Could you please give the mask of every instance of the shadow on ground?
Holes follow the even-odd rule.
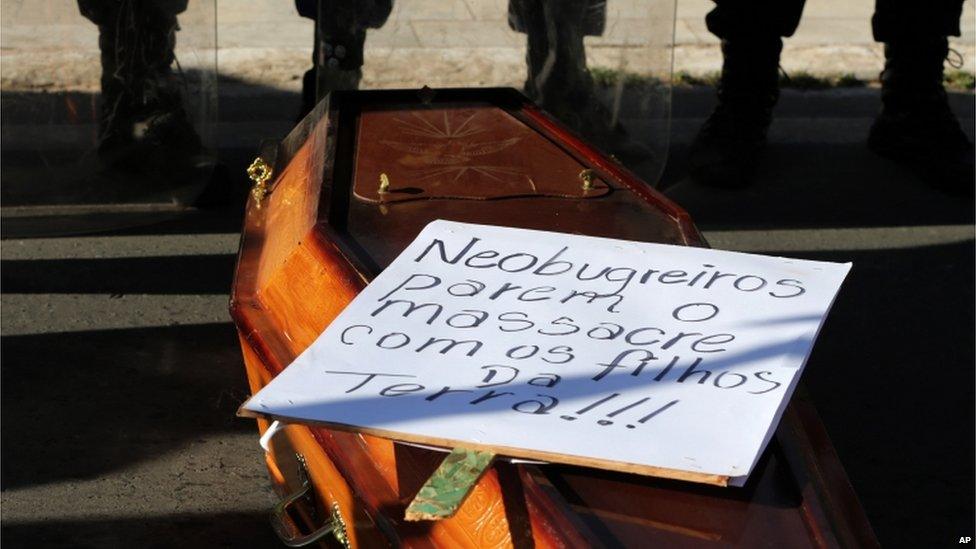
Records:
[[[855,265],[837,300],[807,366],[803,379],[883,546],[923,547],[971,529],[976,507],[973,502],[974,424],[973,412],[976,356],[974,349],[974,241],[896,250],[780,254],[817,260],[850,261]]]
[[[931,547],[933,539],[972,534],[973,499],[974,275],[973,242],[900,249],[878,242],[875,250],[785,253],[795,257],[854,262],[854,267],[810,360],[805,380],[882,544]],[[237,340],[230,323],[2,337],[3,488],[24,490],[46,483],[111,475],[209,433],[254,433],[254,424],[233,416],[247,391]],[[703,230],[819,227],[930,226],[974,223],[972,200],[949,197],[924,187],[915,177],[868,152],[861,140],[877,107],[877,93],[869,90],[856,93],[816,92],[784,94],[772,144],[755,187],[740,191],[706,190],[685,179],[685,156],[690,135],[711,108],[711,90],[681,88],[674,93],[675,135],[670,164],[662,181],[668,195],[685,207]],[[89,293],[210,294],[228,292],[234,256],[48,261],[2,261],[4,293]],[[207,513],[185,516],[4,523],[3,540],[12,546],[107,547],[124,543],[139,546],[268,546],[273,544],[264,515]],[[240,139],[219,151],[233,182],[220,207],[176,213],[100,213],[6,216],[1,220],[5,238],[80,232],[96,234],[202,234],[238,231],[247,182],[243,174],[259,143],[257,134],[252,145]],[[267,121],[272,128],[288,127],[297,113],[298,94],[232,84],[234,95],[220,99],[223,121]],[[972,133],[972,95],[953,96],[954,105]],[[64,494],[83,507],[85,494]],[[282,137],[281,131],[271,130],[264,137]],[[766,252],[777,254],[776,241]]]
[[[236,334],[231,324],[204,325],[13,336],[2,337],[2,351],[6,364],[2,371],[4,427],[2,433],[3,459],[3,486],[4,490],[74,479],[94,479],[179,448],[200,437],[222,432],[255,433],[253,421],[235,418],[236,409],[249,393],[244,377]]]
[[[271,530],[266,515],[250,513],[223,513],[206,515],[166,515],[156,517],[70,521],[70,520],[5,523],[2,527],[3,543],[18,547],[39,547],[83,549],[120,546],[149,548],[198,547],[265,548],[282,546]]]
[[[854,264],[810,358],[803,378],[883,547],[931,547],[934,541],[956,543],[959,533],[972,531],[974,512],[974,392],[976,353],[974,298],[974,241],[899,249],[884,240],[870,243],[878,249],[846,251],[780,252],[772,239],[762,253]],[[667,195],[687,209],[703,231],[808,228],[923,227],[974,224],[973,199],[951,196],[927,187],[917,176],[868,151],[864,141],[879,104],[878,90],[811,92],[785,91],[778,107],[769,145],[753,187],[735,191],[705,188],[688,179],[686,157],[690,139],[714,103],[712,91],[694,88],[675,95],[675,141],[662,184]],[[974,128],[973,94],[953,93],[949,99],[971,140]]]
[[[889,227],[927,225],[973,224],[974,207],[972,198],[953,196],[930,189],[917,177],[896,164],[873,153],[866,148],[867,132],[879,107],[880,93],[873,89],[812,92],[785,90],[776,111],[768,146],[753,185],[740,191],[706,188],[689,179],[687,173],[688,144],[714,104],[714,93],[705,87],[675,91],[671,156],[660,186],[668,196],[684,207],[702,230],[724,229]],[[949,100],[971,140],[974,133],[974,107],[972,94],[952,93]]]

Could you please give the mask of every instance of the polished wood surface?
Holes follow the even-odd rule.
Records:
[[[514,534],[524,540],[533,539],[539,547],[583,547],[587,545],[571,528],[560,532],[558,520],[545,520],[545,513],[511,515],[514,506],[505,507],[498,470],[488,471],[453,519],[431,523],[408,523],[402,519],[405,507],[444,454],[395,444],[387,439],[327,430],[289,427],[287,440],[318,471],[312,475],[323,510],[337,500],[358,538],[378,529],[401,545],[423,547],[512,547]],[[295,239],[294,224],[279,225],[268,220],[283,219],[295,205],[313,208],[311,201],[268,200],[259,207],[253,202],[249,205],[231,308],[239,329],[251,391],[259,389],[309,345],[365,284],[362,274],[353,269],[341,251],[321,232],[314,230]],[[306,196],[312,193],[302,188],[301,170],[283,170],[274,190],[289,189],[294,196]],[[344,486],[347,478],[357,486],[355,502],[350,500],[338,486]],[[309,148],[302,148],[291,161],[300,165],[308,162]],[[269,242],[292,245],[285,250],[269,249]],[[367,523],[355,520],[356,514],[372,517]],[[307,212],[295,212],[296,219],[307,219]],[[262,432],[268,427],[263,421],[258,425]],[[534,509],[542,506],[542,502],[531,504]],[[277,269],[266,271],[269,265],[277,265]]]
[[[356,140],[354,191],[357,198],[368,202],[390,204],[403,201],[448,198],[481,201],[517,197],[553,197],[589,199],[605,195],[610,190],[600,176],[594,175],[585,189],[580,173],[589,166],[562,151],[560,147],[505,110],[489,104],[430,105],[419,109],[415,103],[364,110],[360,116]],[[381,193],[378,186],[382,175],[389,181],[389,188]]]
[[[815,413],[807,403],[794,399],[771,446],[745,488],[717,488],[571,466],[494,465],[453,519],[430,523],[407,523],[402,511],[444,455],[357,433],[302,426],[288,427],[287,442],[320,470],[312,476],[323,507],[338,500],[362,547],[386,543],[414,547],[766,546],[773,547],[873,546],[877,544]],[[492,103],[555,144],[573,161],[596,171],[612,190],[605,196],[585,200],[532,195],[493,200],[416,200],[384,205],[351,192],[356,180],[357,131],[362,113],[380,112],[384,103],[402,105],[413,97],[408,92],[339,93],[318,120],[306,121],[302,143],[279,152],[278,171],[269,201],[249,204],[231,306],[240,333],[251,390],[259,389],[303,351],[372,277],[396,256],[428,222],[438,218],[687,245],[704,245],[689,216],[615,162],[583,142],[512,92],[458,92],[442,92],[451,105]]]

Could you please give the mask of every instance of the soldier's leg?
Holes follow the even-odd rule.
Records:
[[[949,52],[947,37],[960,35],[959,20],[962,9],[962,0],[944,0],[925,3],[891,0],[877,0],[875,13],[872,19],[874,38],[885,44],[885,68],[881,74],[882,90],[882,109],[869,133],[869,145],[874,151],[915,168],[929,182],[943,189],[964,194],[972,194],[974,176],[973,147],[949,107],[946,93],[943,87],[943,64]]]
[[[524,88],[525,94],[536,102],[539,98],[539,91],[536,86],[536,75],[541,73],[549,53],[549,47],[548,26],[546,22],[541,0],[510,0],[508,9],[509,25],[516,31],[525,33],[527,38],[526,59],[527,74]]]
[[[297,0],[296,4],[301,15],[308,17],[314,8],[316,24],[313,58],[314,68],[305,74],[303,81],[303,113],[310,111],[316,102],[332,91],[358,89],[361,80],[367,29],[382,27],[392,10],[392,0]]]
[[[102,90],[99,136],[99,154],[110,165],[145,169],[153,157],[163,155],[166,161],[173,161],[172,154],[188,155],[196,153],[201,145],[184,109],[180,78],[173,72],[175,39],[178,26],[176,15],[186,9],[186,0],[101,0],[79,0],[78,5],[82,14],[98,25],[102,68],[101,84]]]
[[[572,115],[580,108],[579,95],[591,92],[592,81],[586,68],[585,53],[583,44],[585,16],[589,0],[510,0],[509,7],[510,27],[527,35],[527,78],[524,88],[527,95],[539,104],[568,123],[575,125],[561,115]]]
[[[317,98],[321,98],[331,91],[336,90],[357,89],[361,80],[366,30],[357,19],[356,0],[335,0],[319,2],[317,57],[316,63],[318,71],[316,80]]]
[[[540,105],[552,112],[562,114],[561,118],[572,127],[579,128],[584,124],[582,113],[592,101],[593,89],[592,79],[587,69],[584,44],[584,24],[588,0],[543,0],[542,5],[546,29],[547,47],[545,59],[532,76]]]
[[[179,149],[188,154],[196,152],[201,146],[199,138],[193,129],[185,105],[183,76],[175,71],[175,46],[179,27],[177,15],[185,10],[188,0],[154,0],[140,2],[140,9],[136,11],[137,25],[143,29],[141,51],[145,62],[136,65],[141,72],[138,76],[142,83],[140,100],[143,107],[143,122],[146,126],[147,136],[172,149]]]
[[[77,0],[80,13],[95,24],[99,31],[98,43],[100,52],[101,72],[100,82],[101,90],[101,101],[99,115],[99,136],[100,148],[109,148],[131,141],[131,130],[125,123],[132,118],[131,109],[134,103],[127,91],[124,79],[120,77],[118,47],[119,36],[117,23],[124,8],[120,2],[109,0]]]
[[[295,0],[296,9],[301,17],[304,17],[316,22],[314,33],[312,60],[312,68],[308,69],[303,75],[302,88],[302,102],[299,114],[299,119],[303,118],[313,108],[316,103],[316,68],[317,64],[319,44],[319,30],[317,22],[318,8],[318,0]]]
[[[756,170],[772,117],[772,110],[778,99],[778,69],[783,37],[792,35],[798,25],[805,0],[716,0],[716,7],[705,17],[709,30],[722,40],[723,66],[717,92],[718,104],[691,145],[690,166],[692,176],[701,183],[714,186],[735,187],[747,184]]]
[[[509,0],[509,22],[512,29],[527,34],[527,50],[526,61],[528,74],[525,85],[526,94],[558,119],[607,151],[636,160],[643,160],[651,151],[631,141],[620,126],[614,124],[607,110],[598,100],[586,62],[584,36],[601,34],[606,14],[594,0]]]
[[[922,4],[908,0],[876,0],[875,12],[872,18],[872,28],[874,39],[879,42],[888,43],[903,40],[918,40],[924,38],[944,38],[948,36],[960,36],[960,20],[964,0],[936,0]]]

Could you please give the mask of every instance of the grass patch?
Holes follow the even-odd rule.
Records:
[[[866,82],[858,78],[854,74],[848,73],[836,75],[814,75],[803,71],[790,74],[785,74],[780,76],[780,86],[784,88],[790,88],[802,90],[819,90],[839,88],[852,88],[866,86]]]
[[[628,88],[651,87],[656,87],[661,85],[661,80],[656,77],[648,75],[642,75],[621,70],[600,67],[596,67],[589,70],[594,82],[597,86],[607,88],[616,86],[622,81],[623,85]]]
[[[801,71],[790,74],[780,74],[780,86],[784,88],[791,88],[803,90],[820,90],[832,87],[829,79],[824,77],[816,76],[806,72]]]
[[[802,90],[820,90],[842,88],[856,88],[878,83],[876,81],[864,81],[851,73],[820,75],[811,74],[805,71],[799,71],[789,74],[781,74],[779,83],[781,87]],[[603,88],[616,87],[621,81],[626,88],[655,88],[662,85],[662,80],[658,77],[633,73],[626,71],[601,67],[590,68],[590,73],[596,85]],[[717,86],[720,80],[720,73],[716,71],[696,75],[685,71],[677,71],[672,78],[673,87]],[[945,73],[944,84],[947,89],[955,91],[973,91],[976,87],[976,76],[969,71],[953,70]]]
[[[837,77],[835,83],[835,87],[850,88],[864,87],[868,82],[861,80],[851,73],[846,73]]]
[[[792,74],[780,76],[780,87],[806,90],[821,90],[825,89],[863,87],[868,83],[850,73],[820,76],[801,71]],[[590,73],[596,85],[603,88],[615,87],[622,81],[624,86],[630,88],[643,87],[647,88],[660,86],[662,82],[660,78],[648,75],[642,75],[620,70],[601,67],[590,68]],[[707,86],[714,87],[718,85],[721,77],[720,71],[713,71],[702,74],[693,74],[686,71],[679,71],[673,74],[672,83],[674,87],[690,87]],[[969,85],[972,86],[972,76],[970,75]]]
[[[720,72],[716,71],[712,71],[702,75],[693,75],[685,71],[680,71],[674,74],[673,81],[674,86],[716,86],[720,79]]]
[[[967,71],[957,70],[946,72],[944,78],[944,84],[946,88],[953,90],[970,91],[976,89],[976,76]]]

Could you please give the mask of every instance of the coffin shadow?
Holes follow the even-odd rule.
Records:
[[[4,489],[51,483],[67,479],[90,479],[156,456],[213,433],[256,433],[254,422],[235,418],[236,409],[249,393],[235,330],[230,323],[2,337],[0,343],[5,365],[0,371],[2,383],[2,480]]]
[[[4,546],[12,548],[94,548],[127,546],[152,548],[175,547],[216,547],[257,548],[280,547],[281,543],[269,527],[267,513],[238,513],[178,514],[130,518],[57,520],[48,519],[33,521],[4,521],[2,532]]]
[[[80,259],[8,260],[0,261],[0,279],[3,292],[24,294],[45,293],[190,295],[229,294],[237,256],[230,254],[209,255]]]

